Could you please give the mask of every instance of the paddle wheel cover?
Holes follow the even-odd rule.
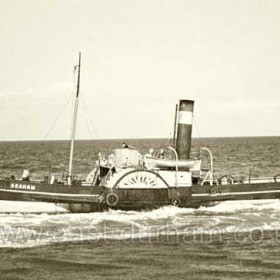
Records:
[[[118,179],[114,185],[114,188],[121,189],[167,189],[170,187],[167,183],[160,175],[155,172],[148,170],[133,170],[123,175]]]

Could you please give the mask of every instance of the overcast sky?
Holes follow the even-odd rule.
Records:
[[[81,96],[78,137],[83,139],[98,138],[167,138],[172,135],[175,104],[180,99],[195,99],[195,120],[194,137],[251,136],[280,135],[280,1],[264,0],[124,0],[0,0],[0,140],[27,140],[54,139],[69,139],[71,101],[67,102],[73,91],[73,67],[78,63],[78,52],[82,51]],[[65,104],[67,105],[55,127],[47,134]],[[85,121],[86,110],[91,121]],[[93,130],[90,136],[88,125]]]

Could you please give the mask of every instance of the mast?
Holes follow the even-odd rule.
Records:
[[[76,94],[74,108],[72,124],[71,135],[71,143],[69,160],[68,171],[67,180],[67,184],[71,184],[72,171],[73,153],[74,149],[74,145],[76,130],[77,115],[78,109],[79,97],[80,81],[80,77],[81,59],[81,53],[79,53],[79,64],[74,68],[78,67],[78,74],[76,90]]]

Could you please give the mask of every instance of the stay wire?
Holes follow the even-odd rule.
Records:
[[[99,137],[93,121],[92,120],[90,115],[88,111],[86,103],[85,104],[83,97],[82,100],[82,104],[84,111],[85,114],[87,118],[87,123],[89,131],[92,132],[93,131],[89,128],[92,127],[94,133],[97,139],[99,139]],[[90,133],[91,134],[90,136],[93,140],[92,134]]]
[[[70,97],[69,95],[69,97],[66,103],[65,103],[57,116],[51,126],[44,138],[41,142],[41,144],[45,141],[53,129],[59,119],[64,111],[65,111],[66,108],[71,99],[72,95],[72,92]]]
[[[90,135],[90,139],[93,139],[92,131],[90,127],[89,120],[85,107],[85,104],[83,98],[81,98],[82,109],[86,123],[89,134]]]

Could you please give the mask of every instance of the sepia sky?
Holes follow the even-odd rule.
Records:
[[[172,135],[175,104],[180,99],[195,99],[195,126],[193,132],[193,137],[252,136],[280,135],[280,1],[264,0],[89,0],[0,0],[0,140],[14,140],[69,139],[73,85],[73,67],[78,63],[78,52],[82,51],[81,94],[77,138],[83,139],[124,138],[168,138]]]

